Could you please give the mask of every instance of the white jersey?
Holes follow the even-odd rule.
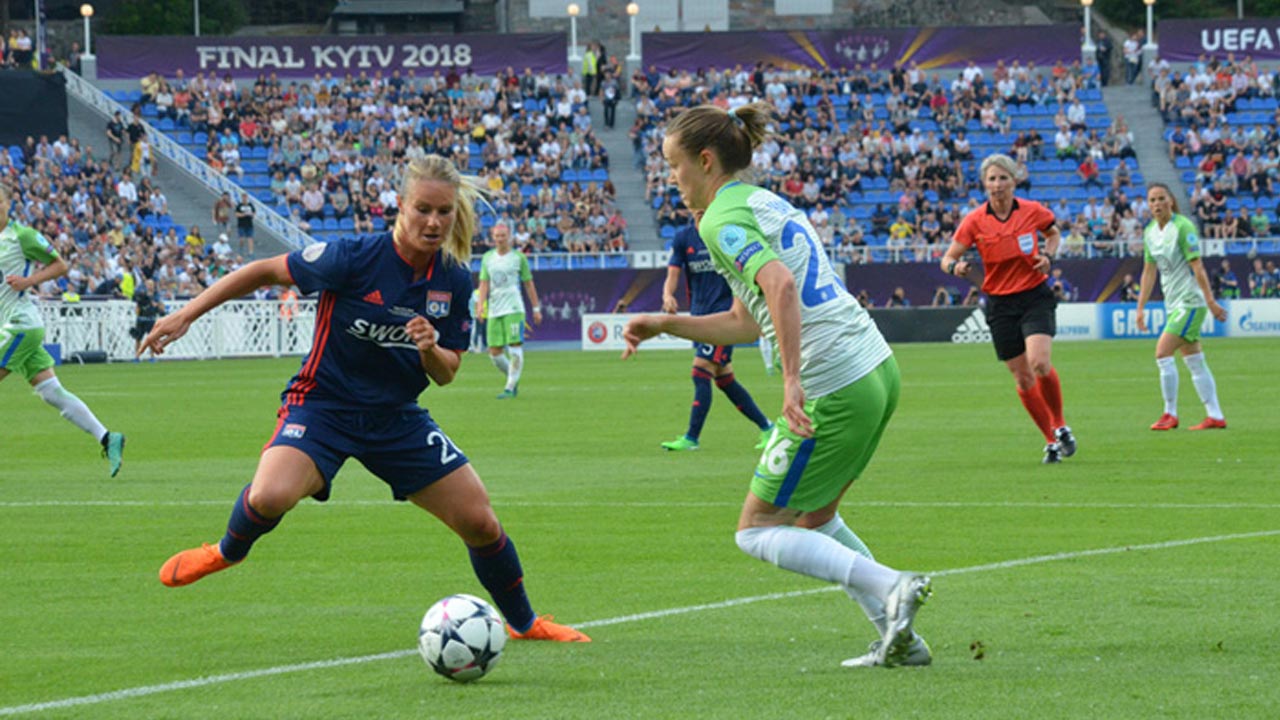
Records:
[[[521,251],[513,249],[504,254],[499,254],[496,249],[491,249],[483,255],[479,277],[481,281],[489,281],[487,317],[496,317],[514,314],[525,315],[525,308],[521,288],[522,282],[533,279],[526,257]]]
[[[0,233],[0,330],[43,328],[43,320],[33,298],[34,288],[16,293],[2,278],[13,275],[28,278],[37,269],[37,265],[47,265],[58,257],[57,252],[42,235],[32,228],[11,221]]]
[[[1166,310],[1176,310],[1207,307],[1207,302],[1189,262],[1200,257],[1199,241],[1194,224],[1186,217],[1175,214],[1162,229],[1154,219],[1146,228],[1143,236],[1145,261],[1156,265],[1159,272]]]
[[[736,182],[722,187],[705,213],[698,229],[719,271],[726,278],[735,296],[746,305],[768,341],[776,345],[776,332],[764,296],[755,282],[756,273],[767,263],[777,259],[792,273],[799,297],[801,321],[801,384],[808,400],[833,393],[870,373],[893,354],[868,313],[847,291],[828,260],[815,231],[805,214],[777,195],[759,187]]]

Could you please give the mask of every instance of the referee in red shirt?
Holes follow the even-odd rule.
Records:
[[[964,277],[973,266],[962,258],[966,251],[976,246],[985,271],[981,289],[988,295],[986,313],[998,359],[1004,362],[1014,376],[1021,401],[1046,439],[1043,463],[1056,463],[1076,452],[1076,440],[1064,420],[1060,381],[1051,361],[1051,343],[1056,331],[1056,298],[1047,282],[1051,255],[1055,254],[1061,239],[1052,211],[1037,202],[1013,197],[1017,181],[1017,167],[1012,157],[996,153],[985,158],[979,172],[989,200],[963,218],[941,263],[944,273]]]

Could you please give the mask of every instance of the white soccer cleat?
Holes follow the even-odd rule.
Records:
[[[922,637],[916,634],[909,646],[903,661],[897,665],[901,666],[929,666],[932,661],[931,649]],[[874,640],[868,647],[868,652],[860,656],[842,661],[842,667],[858,668],[863,667],[878,667],[883,666],[879,659],[880,649],[883,644],[883,640]]]
[[[932,593],[930,580],[926,575],[902,572],[885,599],[886,629],[883,638],[883,642],[877,654],[879,663],[887,667],[892,667],[905,664],[914,636],[912,625],[916,614]]]

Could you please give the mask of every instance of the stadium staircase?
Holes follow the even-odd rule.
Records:
[[[646,180],[643,169],[636,169],[633,162],[634,154],[630,130],[636,119],[635,101],[625,96],[618,102],[614,128],[610,130],[605,126],[602,100],[594,99],[589,103],[595,134],[607,151],[610,159],[610,178],[614,182],[616,191],[616,206],[627,223],[627,237],[630,251],[663,251],[663,240],[659,236],[652,209],[646,201]]]
[[[219,192],[226,190],[236,199],[242,189],[226,177],[215,172],[199,158],[180,147],[153,123],[154,117],[145,117],[155,161],[157,183],[167,197],[172,221],[181,234],[187,229],[187,221],[200,225],[203,237],[210,243],[215,239],[211,210]],[[128,104],[137,98],[126,97],[133,91],[106,93],[73,73],[63,70],[66,79],[70,130],[83,141],[89,138],[96,151],[95,156],[105,158],[110,154],[105,135],[105,124],[113,112],[118,111],[128,117]],[[255,199],[255,255],[263,256],[300,248],[313,240],[270,207]],[[156,229],[163,232],[168,226],[161,226]]]
[[[1190,207],[1188,189],[1181,179],[1179,170],[1168,159],[1168,144],[1164,141],[1164,124],[1152,100],[1151,90],[1143,84],[1112,84],[1103,88],[1103,98],[1111,115],[1124,117],[1134,137],[1133,147],[1147,185],[1158,182],[1168,185],[1184,209]]]
[[[152,179],[155,185],[166,195],[169,211],[169,220],[181,237],[192,224],[199,226],[203,237],[211,244],[216,238],[217,232],[213,223],[211,210],[216,197],[208,188],[167,161],[158,161]],[[93,109],[73,96],[68,96],[68,122],[70,135],[93,149],[94,158],[105,161],[110,158],[109,142],[105,133],[106,120]],[[286,251],[285,247],[272,239],[264,243],[260,237],[256,249],[261,256]],[[230,240],[235,244],[235,235],[232,231]],[[120,168],[121,160],[115,167]]]

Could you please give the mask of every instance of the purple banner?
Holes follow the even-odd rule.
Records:
[[[581,337],[581,318],[586,313],[611,313],[620,301],[626,303],[631,310],[641,312],[659,312],[661,308],[661,289],[667,273],[664,269],[533,271],[544,316],[543,324],[533,326],[529,341],[579,341]]]
[[[1224,57],[1231,52],[1238,57],[1251,56],[1255,59],[1280,59],[1280,18],[1253,18],[1238,20],[1161,20],[1158,24],[1159,56],[1172,62],[1194,62],[1200,55]]]
[[[562,33],[519,34],[261,37],[174,37],[101,36],[97,39],[98,76],[103,79],[135,79],[156,71],[170,77],[179,68],[189,77],[200,71],[242,78],[256,77],[259,73],[275,73],[280,77],[309,77],[330,72],[336,77],[381,71],[385,77],[398,69],[403,76],[412,71],[420,77],[457,68],[471,70],[480,75],[493,75],[510,67],[521,73],[526,66],[536,72],[563,73],[567,71],[567,40]]]
[[[997,60],[1015,59],[1047,66],[1060,60],[1067,64],[1080,59],[1080,30],[1078,25],[1046,25],[1037,26],[939,27],[816,31],[644,33],[644,63],[662,70],[680,69],[749,67],[760,61],[782,67],[845,68],[876,63],[882,68],[914,62],[924,69],[964,66],[971,60],[980,65],[994,65]]]

